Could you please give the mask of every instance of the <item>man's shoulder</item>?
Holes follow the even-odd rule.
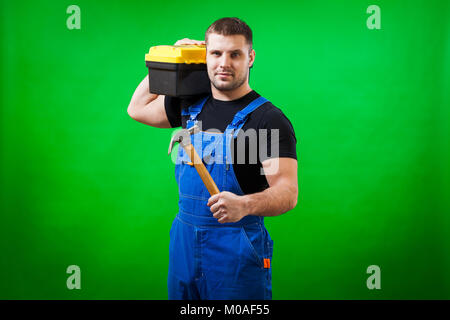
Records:
[[[267,101],[260,106],[260,107],[255,110],[256,113],[265,113],[277,115],[284,115],[283,111],[274,104],[270,99],[265,96],[258,93],[259,92],[254,91],[255,94],[254,97],[256,99],[260,97],[262,97],[267,100]]]
[[[254,111],[252,117],[255,120],[251,123],[260,127],[266,127],[271,124],[277,124],[281,122],[290,122],[284,112],[278,107],[273,104],[267,97],[267,101]]]

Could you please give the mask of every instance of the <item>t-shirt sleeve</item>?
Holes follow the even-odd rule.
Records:
[[[267,129],[267,152],[260,152],[259,157],[260,163],[270,158],[287,157],[297,159],[296,146],[297,141],[292,123],[290,121],[279,108],[274,107],[266,111],[261,121],[260,128]]]
[[[164,104],[167,117],[172,128],[179,127],[180,127],[182,123],[181,118],[181,102],[179,98],[169,96],[165,96]]]

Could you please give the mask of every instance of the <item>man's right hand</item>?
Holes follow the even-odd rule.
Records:
[[[167,117],[164,104],[165,96],[161,95],[153,94],[149,92],[149,80],[147,75],[135,90],[127,110],[128,114],[137,121],[154,127],[163,128],[170,128],[171,126]],[[176,42],[175,45],[205,45],[205,41],[196,40],[185,38]]]
[[[189,39],[188,38],[184,38],[184,39],[179,40],[173,45],[204,45],[206,44],[205,41]]]

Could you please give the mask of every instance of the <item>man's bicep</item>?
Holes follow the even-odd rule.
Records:
[[[296,148],[297,141],[293,126],[287,117],[278,109],[273,109],[266,113],[262,123],[260,124],[260,128],[265,129],[265,136],[260,134],[259,139],[262,139],[261,143],[265,144],[265,148],[259,149],[259,160],[261,163],[266,160],[272,158],[281,158],[285,157],[297,159]]]
[[[262,162],[263,169],[268,183],[270,187],[271,187],[280,183],[286,183],[294,187],[297,187],[297,160],[293,158],[282,157],[280,158],[274,158],[268,159]]]
[[[138,110],[134,111],[132,118],[139,122],[146,124],[153,127],[162,128],[170,128],[170,124],[166,115],[164,104],[164,96],[158,96],[156,99],[149,103],[144,107]]]

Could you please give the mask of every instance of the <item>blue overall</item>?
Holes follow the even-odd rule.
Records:
[[[170,231],[168,284],[169,299],[222,300],[256,299],[261,300],[272,298],[270,261],[272,260],[273,242],[264,225],[263,217],[249,215],[234,223],[219,223],[207,205],[210,195],[194,166],[183,148],[179,147],[175,170],[175,175],[179,189],[179,211],[172,224]],[[234,173],[231,156],[231,145],[250,113],[267,101],[265,98],[259,97],[235,115],[233,121],[229,124],[224,133],[217,133],[201,131],[191,136],[191,142],[210,173],[220,191],[228,191],[238,195],[244,195]],[[197,123],[197,117],[207,99],[206,98],[184,110],[182,115],[190,115],[186,127],[190,128]]]

